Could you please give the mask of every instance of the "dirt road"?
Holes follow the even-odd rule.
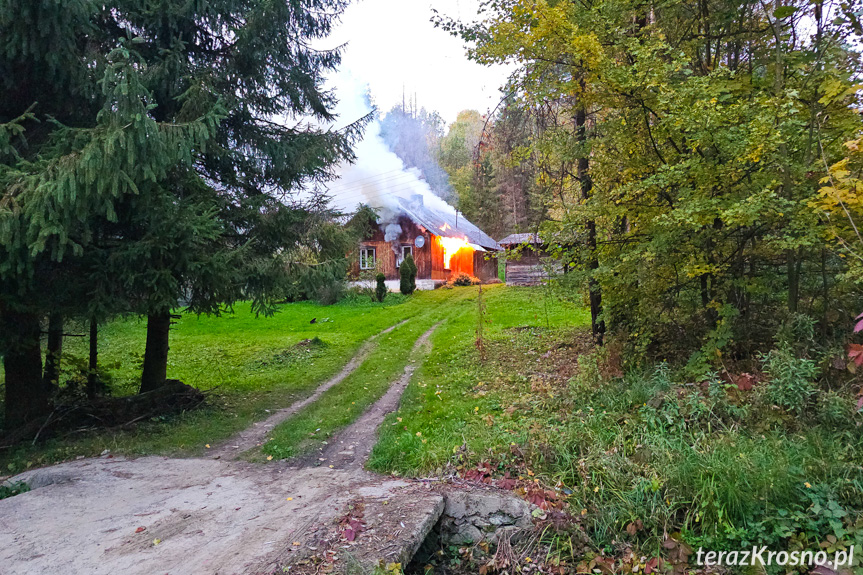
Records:
[[[387,546],[379,551],[391,557],[409,557],[442,510],[442,498],[423,484],[378,476],[362,469],[384,416],[396,406],[426,348],[434,326],[417,340],[411,362],[385,395],[352,425],[340,433],[322,456],[328,461],[318,467],[298,467],[290,461],[258,465],[230,458],[261,443],[275,424],[294,414],[341,381],[360,364],[370,349],[366,346],[344,370],[309,397],[233,438],[203,459],[138,458],[132,460],[111,456],[75,461],[23,474],[13,479],[29,482],[33,491],[0,501],[0,575],[51,573],[66,575],[162,574],[191,575],[271,573],[292,562],[292,557],[314,553],[324,531],[332,535],[335,524],[350,502],[358,498],[380,502],[405,531],[396,538],[376,537]],[[370,560],[377,551],[365,549],[357,554]]]

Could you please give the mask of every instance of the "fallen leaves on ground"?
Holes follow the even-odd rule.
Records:
[[[342,537],[349,542],[355,541],[357,537],[364,529],[365,525],[362,519],[364,511],[364,504],[361,501],[352,503],[349,507],[349,510],[339,521],[340,528]]]

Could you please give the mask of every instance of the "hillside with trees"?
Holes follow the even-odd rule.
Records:
[[[348,6],[345,0],[46,1],[0,0],[0,243],[1,473],[18,474],[0,486],[0,558],[15,572],[178,572],[438,574],[857,575],[863,572],[863,36],[861,2],[809,0],[483,0],[474,19],[458,20],[434,11],[430,24],[456,38],[474,64],[512,70],[493,110],[465,109],[450,123],[412,100],[333,131],[337,93],[323,87],[340,65],[342,49],[318,50]],[[347,215],[331,208],[326,184],[342,173],[344,199],[376,202]],[[489,239],[469,240],[464,218],[495,238],[527,232],[501,252]],[[523,284],[501,282],[494,272],[522,259]],[[730,562],[751,549],[770,550],[772,564]],[[381,35],[381,12],[359,14],[368,34]],[[417,177],[458,211],[431,220],[440,203]],[[362,132],[374,120],[392,154]],[[491,273],[457,273],[460,259]],[[366,64],[386,61],[381,50],[364,53]]]

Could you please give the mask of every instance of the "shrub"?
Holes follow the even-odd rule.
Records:
[[[814,381],[819,372],[819,368],[813,360],[796,357],[790,345],[785,342],[762,357],[765,372],[770,376],[766,391],[767,399],[775,404],[799,415],[807,406],[811,397],[816,391]]]
[[[458,286],[465,286],[478,285],[482,282],[479,279],[464,272],[460,272],[459,274],[453,276],[450,280],[453,285]]]
[[[804,314],[792,314],[790,318],[783,322],[777,331],[775,339],[778,346],[787,345],[792,347],[796,351],[803,352],[814,347],[815,341],[815,327],[816,321],[812,318]]]
[[[817,399],[817,415],[819,422],[837,428],[847,425],[854,417],[853,408],[853,400],[833,391],[829,391],[820,393]]]
[[[411,295],[416,289],[416,283],[417,267],[412,256],[408,255],[401,264],[400,269],[400,290],[403,295]]]
[[[379,260],[375,270],[363,270],[358,274],[356,286],[357,295],[368,297],[371,302],[377,303],[378,299],[376,293],[376,276],[381,272],[379,268],[380,262]]]
[[[318,287],[316,291],[316,300],[323,305],[331,305],[336,303],[344,297],[346,290],[346,285],[344,281],[332,281]]]
[[[9,482],[4,484],[0,484],[0,499],[8,498],[31,490],[30,489],[29,485],[23,482]]]
[[[382,273],[378,273],[376,277],[376,281],[375,296],[378,302],[383,302],[387,295],[388,290],[385,284],[385,275]]]

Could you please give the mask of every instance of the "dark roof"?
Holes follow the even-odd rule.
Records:
[[[507,245],[530,244],[542,244],[544,243],[538,234],[532,233],[518,233],[516,234],[512,234],[502,239],[498,243],[505,246]]]
[[[468,242],[480,246],[485,249],[498,251],[502,248],[488,235],[461,215],[445,213],[425,205],[421,201],[398,198],[403,212],[416,223],[420,224],[433,234],[444,237],[462,238],[466,237]]]

